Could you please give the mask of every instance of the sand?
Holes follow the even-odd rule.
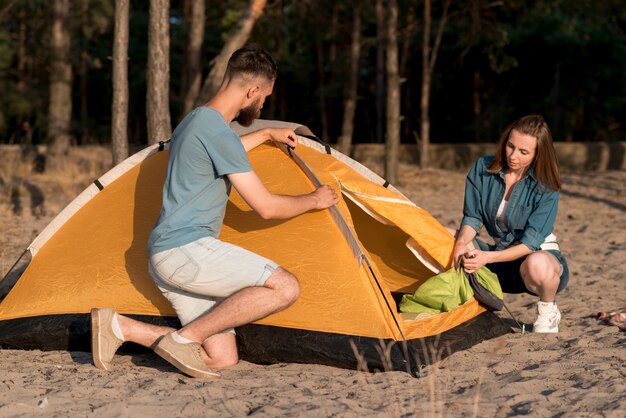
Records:
[[[265,366],[244,362],[223,372],[221,379],[204,381],[186,377],[152,353],[117,355],[112,373],[99,370],[91,364],[91,355],[84,352],[0,350],[0,417],[41,415],[50,416],[330,416],[346,417],[367,416],[457,416],[506,417],[525,415],[536,417],[624,417],[626,409],[626,334],[615,327],[601,324],[589,315],[626,306],[625,276],[626,244],[626,171],[600,173],[565,173],[556,230],[572,272],[569,287],[559,296],[558,303],[563,315],[560,333],[555,335],[511,333],[479,344],[467,350],[455,353],[442,362],[423,368],[422,378],[414,378],[403,372],[368,373],[316,365],[280,364]],[[0,214],[0,273],[4,274],[27,245],[50,220],[89,181],[78,177],[56,181],[43,175],[25,173],[26,185],[10,179],[5,171],[0,186]],[[464,180],[463,172],[418,169],[404,164],[398,188],[447,226],[456,226],[461,217]],[[505,301],[521,322],[533,323],[535,298],[525,295],[506,295]],[[28,183],[43,191],[43,201],[28,194]],[[21,213],[15,213],[15,203],[22,203]],[[512,323],[506,314],[500,313],[502,318]]]

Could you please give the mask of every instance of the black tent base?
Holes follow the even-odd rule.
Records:
[[[441,360],[454,352],[468,348],[484,340],[506,334],[512,330],[492,312],[485,312],[480,315],[454,328],[436,336],[398,342],[396,341],[252,324],[237,328],[237,338],[240,357],[244,360],[260,364],[285,363],[311,363],[343,368],[373,371],[406,371],[418,377],[423,367]],[[0,348],[81,351],[90,351],[90,319],[88,314],[42,316],[0,321]],[[177,328],[181,325],[176,318],[145,316],[130,316],[140,321]],[[124,344],[121,350],[129,352],[145,351],[146,349],[133,344]]]

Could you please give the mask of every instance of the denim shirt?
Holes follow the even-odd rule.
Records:
[[[468,225],[478,232],[483,223],[489,235],[498,243],[492,249],[501,250],[520,243],[524,244],[533,251],[538,250],[548,235],[552,232],[558,208],[559,192],[542,189],[535,177],[534,169],[531,167],[524,176],[513,188],[504,215],[504,221],[508,231],[501,231],[496,222],[496,216],[498,208],[504,196],[506,185],[503,171],[493,174],[487,171],[489,164],[494,157],[481,157],[467,175],[464,202],[463,219],[460,226]]]

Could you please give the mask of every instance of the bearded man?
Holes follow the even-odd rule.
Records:
[[[231,55],[222,85],[212,100],[188,114],[172,133],[160,215],[148,241],[149,271],[156,284],[175,309],[183,327],[179,330],[143,323],[121,315],[110,309],[92,309],[92,348],[94,363],[98,368],[110,370],[114,354],[125,340],[153,348],[155,352],[187,375],[202,378],[220,376],[212,369],[231,366],[239,362],[234,328],[257,320],[287,308],[297,300],[300,290],[297,278],[274,262],[242,248],[219,240],[229,194],[232,185],[254,211],[265,219],[281,219],[294,217],[308,211],[325,209],[337,203],[339,197],[331,187],[324,186],[309,194],[294,196],[271,194],[251,168],[247,152],[268,140],[297,147],[297,135],[290,129],[265,129],[240,137],[228,126],[232,119],[247,127],[259,116],[265,100],[272,92],[277,73],[276,63],[268,53],[259,48],[242,48]]]

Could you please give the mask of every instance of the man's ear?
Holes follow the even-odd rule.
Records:
[[[254,85],[247,89],[247,98],[250,99],[252,98],[259,92],[260,88],[258,85]]]

